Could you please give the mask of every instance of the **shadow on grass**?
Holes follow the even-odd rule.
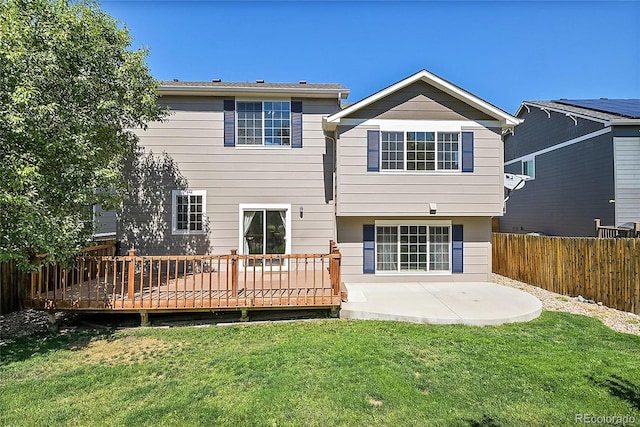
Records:
[[[633,407],[638,410],[640,410],[640,385],[638,385],[617,375],[612,375],[608,378],[603,380],[598,380],[590,376],[590,380],[597,385],[606,388],[609,393],[613,396],[627,401]]]
[[[480,420],[467,419],[466,421],[470,427],[500,427],[500,425],[496,420],[491,417],[490,417],[485,414]]]
[[[108,338],[112,333],[111,331],[101,330],[81,330],[79,331],[57,333],[48,333],[19,338],[14,341],[0,347],[0,365],[15,362],[24,361],[39,355],[44,355],[52,351],[65,350],[79,350],[85,348],[91,341]]]
[[[110,338],[116,329],[109,324],[101,321],[102,324],[87,324],[84,319],[95,320],[90,317],[80,317],[74,320],[73,325],[63,325],[59,331],[36,334],[18,338],[9,341],[0,347],[0,365],[28,360],[33,357],[61,350],[67,350],[76,351],[85,348],[92,341]]]

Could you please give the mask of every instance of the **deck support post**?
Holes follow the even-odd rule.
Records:
[[[142,310],[140,311],[141,321],[141,326],[144,327],[150,326],[148,311],[144,310]]]
[[[339,316],[340,306],[332,306],[330,316],[333,318],[338,318]]]
[[[48,327],[49,331],[57,331],[58,329],[58,325],[57,320],[55,315],[55,311],[51,310],[47,312],[47,319],[49,324]]]
[[[248,322],[249,320],[248,314],[248,310],[247,308],[243,308],[241,311],[241,316],[240,321],[244,322]]]

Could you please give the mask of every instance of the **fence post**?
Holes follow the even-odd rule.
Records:
[[[131,248],[128,252],[128,260],[129,264],[128,269],[128,290],[127,292],[129,300],[133,300],[135,295],[135,262],[136,250]]]
[[[232,267],[231,274],[232,295],[237,295],[237,283],[238,275],[237,277],[238,272],[237,263],[238,260],[237,249],[231,249],[231,269]]]
[[[640,238],[640,222],[634,222],[633,236],[631,237]]]
[[[601,220],[599,218],[595,218],[597,219],[594,219],[595,225],[595,236],[598,237],[599,237],[599,232],[601,224]]]

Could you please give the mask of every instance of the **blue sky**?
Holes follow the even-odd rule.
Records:
[[[244,81],[291,82],[306,80],[311,83],[340,83],[352,90],[348,102],[354,102],[424,68],[513,114],[522,100],[570,98],[640,98],[640,1],[492,1],[410,1],[256,1],[125,1],[101,0],[102,8],[127,26],[134,38],[134,47],[144,46],[150,49],[148,62],[154,76],[159,79]]]

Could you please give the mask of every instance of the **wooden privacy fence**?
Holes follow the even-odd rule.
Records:
[[[341,255],[333,243],[328,254],[256,255],[238,255],[235,250],[228,255],[138,256],[131,250],[127,256],[79,256],[72,268],[64,268],[56,264],[46,265],[32,275],[30,292],[26,300],[29,306],[42,309],[141,310],[271,308],[296,307],[327,307],[340,305],[340,269]]]
[[[640,314],[640,239],[618,239],[554,237],[493,233],[493,272],[560,294],[572,296],[581,295],[585,298],[601,302],[607,306],[629,312]]]

